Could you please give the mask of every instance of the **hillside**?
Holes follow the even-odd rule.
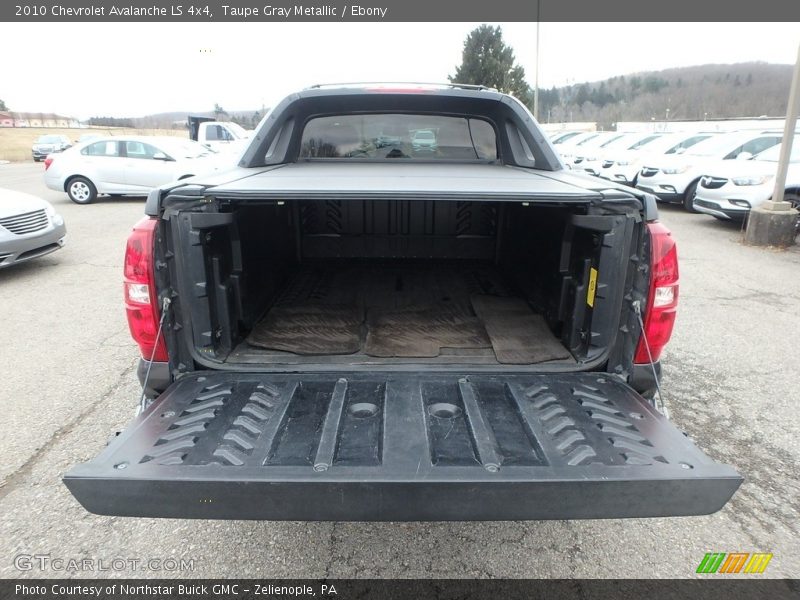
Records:
[[[781,116],[785,114],[792,74],[792,66],[756,62],[732,64],[713,64],[637,73],[614,77],[602,81],[582,83],[548,90],[540,90],[540,122],[577,121],[596,121],[604,127],[621,120],[680,119],[728,118],[762,116]]]
[[[90,125],[99,126],[145,128],[176,128],[180,129],[186,127],[188,115],[216,118],[225,121],[234,121],[248,129],[252,129],[257,125],[264,113],[263,109],[249,111],[224,111],[217,116],[214,111],[178,111],[158,113],[139,117],[126,117],[94,116],[87,120]]]

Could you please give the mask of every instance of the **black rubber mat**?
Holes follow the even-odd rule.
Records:
[[[439,355],[442,348],[490,348],[491,343],[481,322],[465,307],[445,303],[424,310],[410,309],[393,311],[381,310],[369,312],[367,334],[364,351],[367,355],[379,357],[434,357]]]
[[[331,355],[352,354],[361,350],[368,355],[379,357],[436,357],[442,348],[491,348],[488,336],[470,308],[470,297],[475,294],[510,294],[501,277],[491,266],[475,264],[344,265],[337,263],[305,266],[295,274],[271,310],[256,325],[247,339],[249,345],[301,355]]]
[[[472,297],[472,306],[488,334],[498,361],[505,364],[532,364],[552,360],[568,358],[570,354],[558,339],[553,335],[543,317],[534,313],[526,301],[520,298],[491,296],[484,295]]]
[[[311,304],[294,306],[278,306],[269,311],[264,319],[259,322],[248,337],[247,342],[252,345],[304,355],[351,354],[359,351],[361,347],[361,335],[362,311],[354,306]]]
[[[302,355],[346,355],[358,353],[379,358],[430,358],[439,356],[443,349],[493,349],[499,363],[514,364],[531,364],[570,356],[542,319],[534,313],[526,301],[513,295],[500,274],[489,264],[440,264],[408,265],[343,265],[339,264],[306,266],[294,276],[273,307],[253,329],[246,341],[252,346]]]

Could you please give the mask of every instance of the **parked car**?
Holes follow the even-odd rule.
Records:
[[[696,211],[712,215],[723,220],[743,220],[752,208],[758,207],[773,196],[781,146],[780,143],[746,161],[722,161],[707,169],[707,174],[701,177],[692,205]],[[792,147],[786,181],[784,199],[789,202],[796,208],[800,208],[800,145],[796,141]]]
[[[645,161],[658,160],[661,156],[680,155],[692,146],[713,136],[713,133],[668,133],[635,148],[616,152],[609,152],[605,159],[612,164],[603,169],[603,177],[626,185],[635,185],[639,173]]]
[[[62,152],[73,145],[67,136],[61,135],[48,134],[40,136],[32,146],[32,156],[34,161],[37,162],[44,160],[49,154]]]
[[[573,149],[580,144],[588,141],[598,136],[600,132],[594,131],[588,132],[580,132],[553,146],[562,157],[569,157],[573,155]]]
[[[708,166],[720,160],[745,160],[779,143],[782,137],[780,133],[762,133],[757,131],[724,133],[696,144],[678,156],[665,156],[649,161],[642,167],[637,178],[636,188],[655,194],[661,202],[681,203],[687,211],[694,212],[693,203],[694,195],[700,179],[705,173]]]
[[[551,134],[550,139],[551,143],[555,146],[559,145],[576,136],[582,133],[581,131],[562,131]]]
[[[142,353],[139,371],[145,398],[140,416],[95,459],[69,471],[63,480],[82,505],[92,512],[128,516],[292,520],[465,520],[627,517],[705,514],[721,509],[742,482],[735,470],[709,459],[657,410],[653,397],[661,353],[670,338],[679,295],[676,241],[659,221],[653,195],[567,172],[524,104],[497,91],[421,85],[419,90],[362,88],[317,87],[290,95],[273,109],[234,168],[153,190],[127,244],[124,268],[124,293],[129,325]],[[384,152],[348,152],[354,144],[400,125],[407,130],[431,129],[447,153],[408,154],[391,161]]]
[[[418,151],[430,151],[432,152],[436,150],[438,145],[436,135],[433,130],[427,129],[415,131],[411,139],[412,149]]]
[[[624,133],[612,132],[601,132],[596,136],[572,148],[568,157],[562,154],[562,158],[567,162],[572,169],[580,169],[584,161],[595,154],[602,152],[604,148],[623,137]]]
[[[566,142],[557,146],[557,149],[564,163],[571,166],[574,156],[582,152],[583,149],[597,143],[602,143],[609,140],[614,134],[614,132],[606,132],[594,131],[585,135],[577,136]]]
[[[61,248],[65,242],[66,230],[64,220],[47,201],[32,195],[7,189],[0,188],[0,268],[6,267],[51,253]]]
[[[579,167],[586,173],[597,176],[603,176],[606,171],[612,164],[606,157],[617,151],[634,151],[659,138],[663,134],[650,132],[639,132],[637,133],[625,133],[612,141],[604,147],[594,152],[588,153]]]
[[[49,157],[45,164],[44,181],[49,189],[66,192],[71,200],[79,204],[92,203],[99,195],[106,194],[114,196],[129,195],[145,196],[151,190],[169,182],[217,170],[223,163],[222,157],[197,142],[171,137],[121,136],[102,138],[70,149],[58,155]]]

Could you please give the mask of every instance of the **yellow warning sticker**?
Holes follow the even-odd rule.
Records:
[[[596,291],[597,277],[598,271],[594,268],[590,268],[590,273],[588,289],[587,294],[587,303],[589,307],[593,307],[595,298]]]

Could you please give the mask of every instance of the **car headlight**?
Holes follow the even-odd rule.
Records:
[[[752,186],[761,185],[767,182],[774,177],[771,175],[766,175],[764,176],[752,176],[736,177],[732,178],[733,183],[738,186]]]
[[[683,166],[666,168],[662,169],[663,173],[668,174],[681,174],[689,170],[690,166],[686,165]]]

